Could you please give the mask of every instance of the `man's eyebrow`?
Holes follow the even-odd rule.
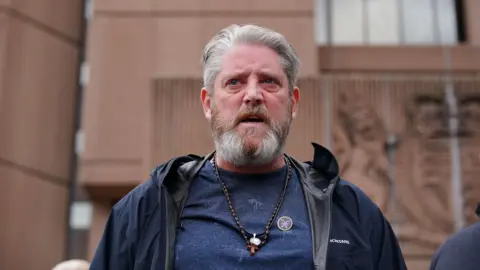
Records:
[[[281,78],[281,75],[277,73],[269,71],[262,71],[264,70],[260,71],[257,73],[264,77],[273,77],[279,79]]]
[[[220,78],[221,78],[221,82],[222,84],[233,77],[239,77],[247,75],[248,73],[249,72],[245,71],[241,70],[243,71],[234,71],[226,73],[223,73]]]
[[[251,72],[247,70],[235,70],[230,72],[226,72],[221,75],[221,84],[225,83],[228,79],[230,79],[234,77],[241,77],[249,75]],[[271,77],[279,81],[282,81],[282,76],[276,72],[268,70],[261,70],[253,72],[256,73],[261,77]]]

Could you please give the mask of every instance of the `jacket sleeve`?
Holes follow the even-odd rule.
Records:
[[[407,269],[402,252],[394,232],[390,224],[379,209],[375,206],[374,217],[371,219],[373,223],[370,232],[370,240],[374,257],[375,269],[380,270],[384,269],[395,270],[405,270]]]
[[[95,254],[91,263],[90,269],[95,270],[122,270],[133,269],[133,257],[131,256],[132,250],[131,237],[127,231],[128,225],[128,220],[125,219],[125,215],[122,212],[123,209],[117,209],[114,207],[108,218],[102,237],[97,247]]]

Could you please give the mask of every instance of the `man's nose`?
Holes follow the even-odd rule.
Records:
[[[259,83],[255,81],[250,81],[248,84],[244,98],[244,103],[245,101],[246,105],[253,106],[257,106],[263,103],[263,97]]]

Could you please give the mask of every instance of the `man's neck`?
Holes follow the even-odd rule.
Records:
[[[226,161],[220,157],[216,157],[216,163],[219,168],[230,171],[234,172],[243,173],[263,173],[272,171],[277,170],[285,166],[285,162],[283,154],[281,154],[270,162],[266,164],[260,165],[255,165],[237,166],[234,164]]]

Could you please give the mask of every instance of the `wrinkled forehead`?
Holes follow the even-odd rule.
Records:
[[[223,75],[228,74],[236,75],[235,74],[261,73],[268,75],[282,77],[286,79],[286,75],[284,71],[280,56],[273,50],[267,46],[247,44],[240,44],[225,53],[221,59],[220,70],[219,74]]]

